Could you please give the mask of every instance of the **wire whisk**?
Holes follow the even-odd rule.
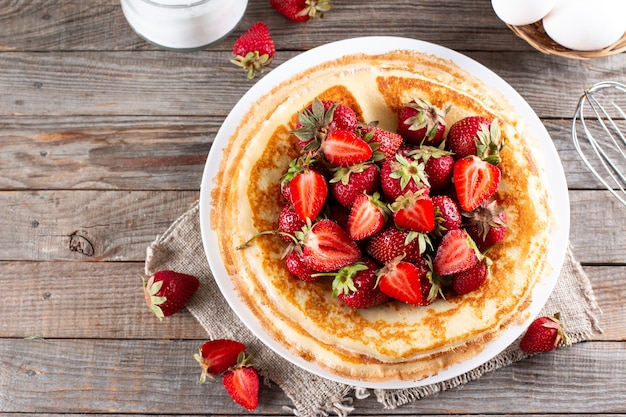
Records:
[[[582,160],[591,172],[622,204],[626,207],[626,138],[624,134],[626,130],[626,115],[623,109],[626,108],[626,85],[612,81],[605,81],[595,84],[586,90],[579,100],[573,120],[572,127],[572,136],[575,147]]]

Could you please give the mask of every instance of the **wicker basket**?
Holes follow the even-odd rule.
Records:
[[[563,57],[584,60],[598,58],[620,53],[626,51],[626,34],[619,40],[612,45],[604,49],[592,51],[577,51],[566,48],[560,45],[554,41],[546,34],[541,21],[532,24],[520,26],[507,25],[515,34],[526,41],[537,50],[546,54],[562,56]]]

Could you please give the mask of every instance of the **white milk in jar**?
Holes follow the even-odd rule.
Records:
[[[128,22],[137,34],[152,44],[168,49],[185,50],[191,50],[198,49],[218,41],[228,35],[236,26],[243,16],[247,6],[248,0],[203,0],[199,1],[187,0],[121,0],[122,10]]]

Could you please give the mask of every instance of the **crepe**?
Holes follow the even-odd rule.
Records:
[[[546,258],[555,221],[544,180],[544,167],[524,123],[502,94],[466,72],[451,61],[416,52],[400,50],[378,55],[350,55],[315,66],[282,82],[252,105],[225,147],[211,197],[211,227],[218,237],[220,254],[237,294],[259,320],[264,331],[294,354],[338,377],[367,382],[420,380],[474,357],[511,325],[527,318],[533,289],[553,268]],[[377,121],[379,127],[395,131],[400,107],[415,97],[424,98],[440,108],[452,107],[446,117],[447,127],[464,116],[477,115],[499,120],[508,142],[502,152],[502,179],[497,198],[506,208],[509,230],[504,243],[489,253],[493,263],[489,280],[476,291],[466,295],[439,299],[432,305],[421,307],[392,302],[368,309],[352,309],[331,296],[330,281],[323,279],[315,283],[301,282],[290,275],[281,260],[287,244],[277,236],[264,236],[243,250],[238,247],[260,231],[276,229],[278,216],[284,204],[279,182],[289,163],[300,152],[291,131],[295,126],[297,113],[316,98],[339,101],[355,110],[362,122]]]

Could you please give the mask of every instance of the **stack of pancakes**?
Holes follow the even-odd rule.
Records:
[[[218,236],[221,257],[238,296],[259,319],[265,332],[294,354],[338,377],[367,382],[419,380],[474,357],[511,325],[527,319],[533,288],[552,270],[546,258],[554,220],[545,186],[543,167],[524,123],[503,95],[448,60],[412,51],[396,51],[378,55],[349,55],[308,69],[279,84],[251,106],[226,146],[211,197],[211,227]],[[395,131],[400,107],[415,98],[424,98],[440,108],[452,107],[446,117],[447,127],[464,116],[477,115],[499,120],[507,143],[502,153],[502,179],[497,199],[505,207],[509,229],[504,243],[490,252],[493,262],[491,276],[481,288],[467,295],[438,300],[432,305],[419,307],[393,302],[367,309],[353,309],[331,297],[330,280],[308,283],[297,280],[286,270],[282,258],[287,244],[277,235],[269,235],[256,239],[252,245],[242,250],[235,249],[260,231],[277,229],[277,219],[285,202],[280,192],[280,179],[291,161],[300,151],[292,134],[299,112],[315,98],[338,101],[354,109],[362,122],[377,121],[379,127]]]

